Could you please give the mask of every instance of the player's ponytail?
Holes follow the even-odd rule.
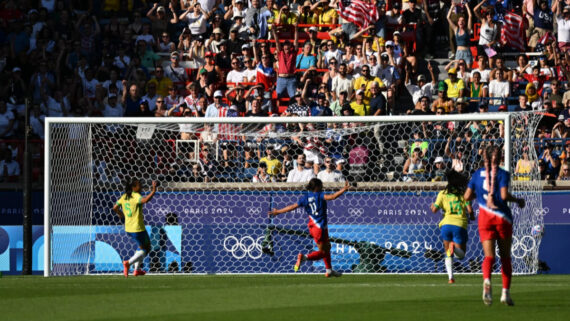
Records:
[[[127,200],[131,198],[132,192],[132,188],[134,181],[132,182],[128,179],[126,179],[124,187],[125,187],[125,192],[126,196],[125,199]]]
[[[493,200],[493,196],[495,191],[495,183],[497,172],[500,162],[500,150],[498,146],[490,146],[484,150],[485,171],[486,170],[488,196],[487,199],[487,207],[492,208],[496,208]]]

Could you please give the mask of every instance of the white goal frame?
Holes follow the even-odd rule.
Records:
[[[327,123],[349,123],[353,122],[364,123],[398,123],[428,121],[482,121],[486,120],[503,121],[505,134],[504,141],[505,170],[511,171],[512,148],[511,127],[511,113],[486,113],[484,114],[427,115],[387,116],[366,116],[360,117],[356,116],[338,117],[244,117],[222,118],[157,118],[153,117],[143,118],[105,118],[45,117],[45,153],[44,170],[45,174],[44,187],[44,277],[51,276],[51,246],[50,203],[51,199],[50,190],[51,181],[50,172],[51,147],[52,139],[50,130],[55,124],[100,124],[104,123],[115,124],[131,124],[135,125],[142,124],[203,124],[207,123],[216,124],[259,124],[312,123],[320,122]]]

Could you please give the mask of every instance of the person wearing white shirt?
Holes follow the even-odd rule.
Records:
[[[124,111],[123,106],[119,103],[117,101],[117,95],[115,94],[109,94],[107,102],[104,107],[102,113],[103,117],[121,117],[124,115]]]
[[[235,58],[231,60],[231,62],[232,70],[227,74],[226,81],[228,83],[232,83],[237,84],[243,82],[244,82],[244,75],[242,69],[241,71],[240,61],[236,58]]]
[[[405,84],[406,88],[410,94],[415,106],[419,102],[420,98],[425,96],[431,99],[435,93],[435,89],[436,83],[434,78],[431,83],[427,83],[426,78],[423,74],[418,75],[417,80],[417,84],[412,84],[408,77],[409,73],[406,73],[406,80]]]
[[[329,61],[329,60],[334,59],[338,62],[338,61],[342,61],[342,56],[343,52],[337,48],[337,45],[331,40],[330,39],[327,43],[328,51],[327,50],[324,54],[325,60],[325,65],[327,65],[328,67]]]
[[[557,14],[556,18],[557,24],[557,39],[559,49],[563,52],[565,52],[570,49],[570,6],[566,5],[563,1],[557,3],[556,14]],[[562,10],[562,14],[560,14],[562,4],[564,7]]]
[[[207,19],[209,18],[209,14],[203,9],[199,3],[198,3],[193,6],[195,7],[190,7],[184,12],[180,15],[179,20],[187,22],[188,26],[188,30],[190,30],[191,34],[195,36],[205,34],[207,27]]]
[[[348,95],[348,97],[352,97],[353,87],[353,81],[352,77],[347,76],[347,71],[348,67],[345,63],[341,63],[339,67],[339,74],[333,78],[331,88],[333,96],[333,100],[337,99],[341,92],[346,91]]]
[[[478,58],[478,66],[477,68],[472,70],[471,73],[471,78],[473,78],[473,73],[478,71],[481,77],[480,82],[488,84],[489,82],[490,74],[491,70],[488,67],[488,62],[487,57],[483,55],[479,55]]]
[[[323,183],[330,182],[344,182],[345,178],[344,177],[340,171],[336,170],[336,165],[334,161],[330,157],[326,157],[324,163],[326,167],[326,168],[318,173],[317,176]]]
[[[63,96],[63,93],[58,89],[54,94],[53,98],[44,94],[42,97],[43,101],[40,106],[42,111],[49,117],[60,117],[67,116],[70,110],[70,104],[68,98]]]
[[[510,91],[510,87],[509,82],[503,79],[503,74],[501,70],[495,70],[495,78],[489,84],[489,97],[498,97],[505,98],[509,96]],[[497,105],[506,103],[502,100],[497,99],[492,101],[492,105],[493,104]]]
[[[309,182],[315,175],[313,170],[305,167],[306,157],[303,153],[297,156],[297,166],[288,173],[287,182],[290,183],[302,183]]]

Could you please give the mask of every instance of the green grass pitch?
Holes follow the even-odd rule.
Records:
[[[570,320],[570,275],[514,276],[511,294],[516,306],[508,307],[499,303],[501,287],[500,276],[493,275],[493,305],[487,308],[481,300],[482,284],[481,275],[456,275],[457,284],[447,284],[445,275],[434,276],[386,275],[346,275],[340,278],[328,279],[321,275],[219,276],[150,276],[125,278],[118,276],[34,277],[6,276],[0,279],[0,319],[8,321],[25,320],[205,320],[262,320],[266,321],[285,320],[289,321],[306,320],[447,320],[476,321],[531,320]]]

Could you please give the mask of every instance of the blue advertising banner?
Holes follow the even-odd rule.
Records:
[[[145,208],[145,217],[154,252],[153,259],[147,258],[144,265],[154,267],[157,272],[168,271],[171,266],[177,271],[200,273],[228,273],[245,272],[252,273],[291,272],[291,261],[299,251],[305,253],[314,249],[314,243],[307,231],[305,210],[299,208],[293,213],[279,217],[271,230],[275,255],[271,256],[262,253],[262,246],[268,226],[266,214],[271,204],[275,209],[297,201],[299,193],[270,193],[253,195],[245,193],[158,193]],[[444,266],[424,256],[427,250],[442,250],[438,226],[439,216],[433,214],[426,208],[402,206],[406,194],[366,193],[355,192],[344,195],[344,202],[329,202],[329,231],[332,242],[332,258],[336,268],[344,271],[415,272],[421,267],[423,272],[444,272]],[[122,270],[121,260],[135,252],[135,244],[125,233],[120,221],[111,211],[112,205],[120,195],[116,193],[97,194],[94,210],[97,222],[112,222],[104,226],[55,226],[53,232],[54,266],[81,265],[93,272],[118,272]],[[539,258],[551,268],[550,273],[570,273],[570,257],[562,255],[570,245],[570,212],[569,193],[547,192],[543,194],[543,208],[536,211],[540,215],[544,215],[545,230]],[[0,207],[0,270],[7,274],[20,274],[22,261],[21,194],[14,192],[1,192],[3,201]],[[37,274],[43,270],[43,222],[42,193],[33,193],[34,222],[33,235],[33,269]],[[522,260],[528,251],[536,244],[536,240],[530,236],[515,241],[514,258]],[[468,251],[475,259],[482,256],[475,225],[469,225]],[[413,195],[418,204],[427,204],[435,198],[435,192]],[[303,272],[318,272],[324,270],[321,262],[302,266]],[[479,261],[460,262],[466,271],[478,269]],[[351,225],[338,219],[341,212],[352,216]],[[165,219],[175,212],[179,223],[168,225]],[[409,224],[414,224],[414,233],[404,233],[411,230]],[[372,204],[385,204],[381,208]],[[180,204],[171,207],[167,204]]]

